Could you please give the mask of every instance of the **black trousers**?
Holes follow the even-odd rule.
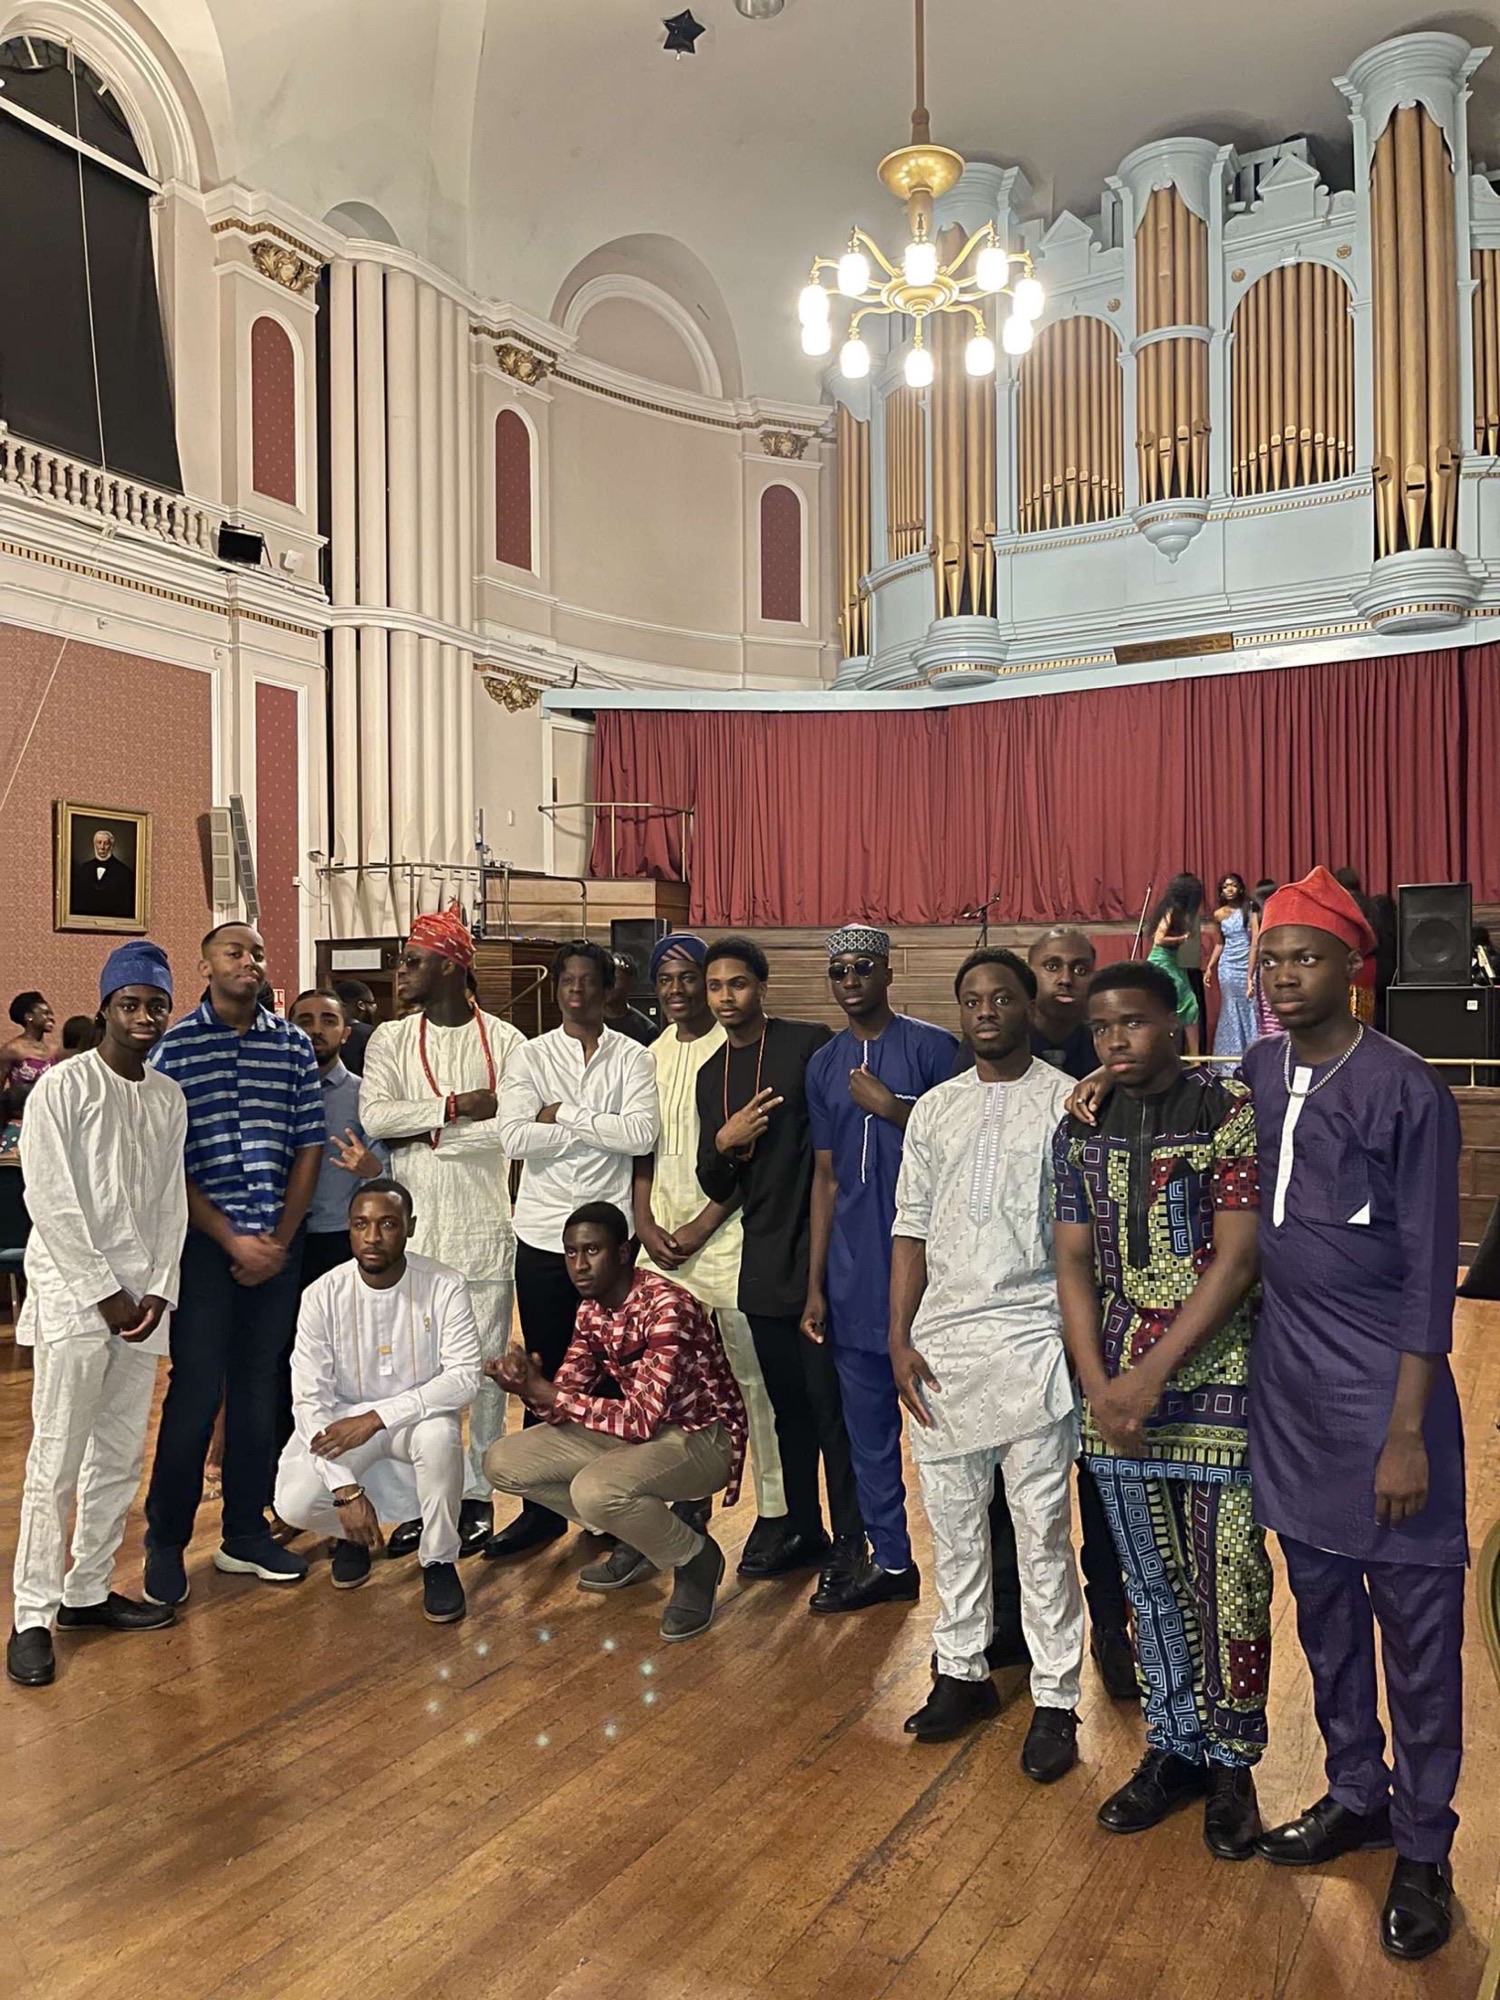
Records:
[[[353,1257],[349,1234],[346,1229],[335,1231],[308,1231],[303,1240],[303,1254],[298,1295],[299,1301],[311,1283]],[[291,1359],[295,1336],[281,1356],[280,1370],[276,1456],[277,1461],[294,1431]]]
[[[832,1532],[837,1538],[862,1539],[864,1531],[835,1365],[829,1345],[811,1341],[801,1333],[799,1318],[764,1317],[746,1313],[774,1415],[790,1530],[815,1535],[823,1532],[818,1480],[820,1456],[827,1486]]]
[[[149,1547],[181,1549],[191,1540],[201,1498],[206,1457],[221,1400],[225,1408],[222,1520],[224,1545],[259,1543],[267,1534],[265,1515],[275,1467],[280,1363],[294,1335],[303,1243],[300,1231],[279,1274],[261,1285],[247,1288],[234,1281],[228,1256],[208,1235],[189,1228],[183,1251],[178,1304],[170,1328],[171,1367],[146,1503]]]
[[[1082,1459],[1076,1467],[1085,1596],[1091,1624],[1098,1629],[1125,1629],[1129,1607],[1116,1548],[1096,1481]],[[989,1517],[992,1548],[994,1624],[996,1635],[1019,1636],[1021,1632],[1018,1558],[1013,1525],[1006,1500],[1002,1473],[997,1470]]]
[[[549,1380],[554,1377],[572,1340],[579,1298],[561,1253],[542,1251],[518,1240],[516,1246],[515,1276],[516,1302],[526,1349],[539,1357],[543,1372]],[[562,1517],[529,1499],[523,1503],[522,1515],[562,1522]],[[528,1410],[523,1420],[526,1428],[541,1421]]]

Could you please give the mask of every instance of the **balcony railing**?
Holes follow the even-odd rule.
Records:
[[[0,429],[0,495],[23,494],[68,514],[115,526],[181,549],[214,555],[221,515],[185,498],[116,472],[77,460],[53,448],[26,443]]]

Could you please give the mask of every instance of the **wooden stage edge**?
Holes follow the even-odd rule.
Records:
[[[518,1569],[467,1563],[468,1622],[437,1629],[421,1620],[414,1564],[382,1564],[368,1589],[335,1594],[321,1559],[304,1585],[276,1590],[211,1570],[213,1508],[191,1553],[192,1600],[166,1633],[62,1635],[53,1689],[0,1691],[0,1900],[8,2000],[454,2000],[1297,2000],[1474,2000],[1496,1911],[1500,1856],[1500,1705],[1474,1617],[1468,1644],[1468,1739],[1454,1864],[1462,1913],[1448,1950],[1415,1969],[1387,1962],[1374,1938],[1390,1857],[1358,1854],[1321,1873],[1213,1861],[1193,1810],[1134,1840],[1105,1835],[1093,1815],[1141,1751],[1139,1711],[1111,1704],[1086,1665],[1078,1770],[1042,1791],[1016,1768],[1030,1708],[1018,1674],[1001,1675],[1002,1716],[958,1744],[920,1747],[900,1727],[925,1694],[932,1602],[825,1620],[805,1612],[808,1581],[741,1586],[732,1567],[754,1507],[748,1499],[718,1522],[731,1565],[715,1628],[696,1643],[662,1647],[655,1632],[665,1589],[654,1581],[613,1600],[578,1594],[579,1539],[571,1536]],[[1307,1676],[1278,1562],[1269,1750],[1258,1777],[1267,1820],[1288,1816],[1324,1789]],[[1455,1366],[1468,1424],[1474,1546],[1500,1509],[1500,1306],[1460,1304]],[[29,1421],[29,1375],[0,1336],[0,1561],[9,1577]],[[136,1507],[118,1574],[137,1587],[141,1521]],[[929,1565],[927,1526],[913,1504],[918,1560]]]

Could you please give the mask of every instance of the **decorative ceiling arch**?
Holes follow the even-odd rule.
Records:
[[[698,376],[697,386],[703,394],[719,399],[724,391],[716,357],[702,328],[676,300],[648,281],[627,273],[603,273],[586,281],[571,297],[563,321],[565,331],[577,337],[589,311],[608,300],[623,299],[646,308],[667,324],[686,349]]]
[[[328,225],[355,239],[377,242],[396,248],[402,247],[395,229],[379,209],[363,201],[355,199],[343,202],[328,211],[323,219]]]
[[[676,239],[658,233],[619,237],[600,246],[575,265],[557,292],[549,317],[575,335],[588,309],[608,298],[623,298],[648,307],[674,328],[693,358],[706,395],[733,400],[744,394],[740,352],[728,307],[713,274],[696,254]]]

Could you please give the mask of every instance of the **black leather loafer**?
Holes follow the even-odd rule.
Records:
[[[1151,1828],[1190,1800],[1204,1796],[1210,1782],[1206,1766],[1186,1760],[1172,1752],[1150,1748],[1131,1779],[1099,1807],[1098,1823],[1113,1833],[1134,1834]]]
[[[175,1622],[175,1612],[171,1606],[134,1601],[112,1590],[101,1603],[82,1607],[62,1605],[57,1614],[57,1627],[64,1630],[95,1628],[123,1631],[160,1629]]]
[[[1381,1918],[1380,1935],[1382,1947],[1389,1956],[1408,1961],[1424,1959],[1439,1950],[1448,1940],[1451,1930],[1452,1880],[1447,1865],[1413,1861],[1397,1858]]]
[[[1038,1784],[1050,1784],[1064,1776],[1078,1762],[1076,1741],[1078,1721],[1075,1711],[1040,1707],[1035,1712],[1022,1749],[1020,1763],[1024,1773]]]
[[[1256,1853],[1277,1865],[1312,1866],[1324,1864],[1350,1852],[1392,1846],[1388,1809],[1367,1816],[1354,1813],[1326,1795],[1296,1818],[1260,1834],[1255,1843]]]
[[[887,1571],[871,1560],[864,1563],[854,1572],[823,1580],[809,1602],[810,1611],[827,1614],[848,1613],[891,1602],[915,1602],[920,1598],[921,1574],[914,1563],[901,1572]]]
[[[7,1643],[7,1676],[18,1685],[32,1687],[50,1685],[55,1678],[55,1659],[51,1633],[44,1627],[34,1627],[22,1632],[13,1630]]]
[[[904,1730],[922,1742],[938,1742],[950,1740],[999,1712],[1000,1703],[998,1694],[991,1680],[968,1681],[939,1673],[924,1706],[905,1721]]]

